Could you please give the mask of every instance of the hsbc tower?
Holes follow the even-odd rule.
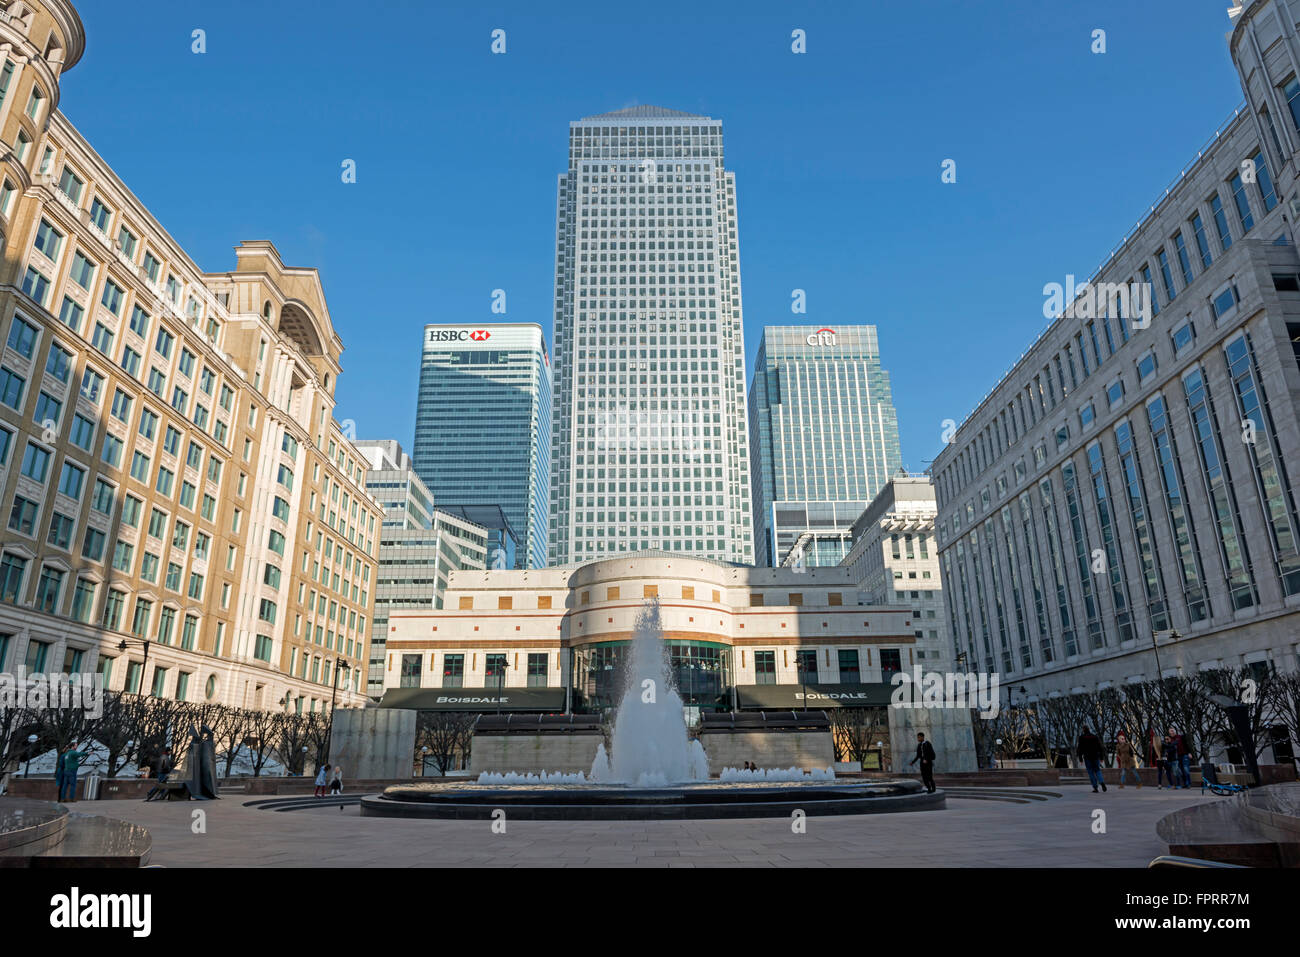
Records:
[[[487,323],[483,324],[432,324],[424,327],[413,453],[414,469],[428,487],[437,507],[500,505],[518,540],[516,568],[541,568],[546,564],[550,463],[551,365],[542,327],[534,323]]]

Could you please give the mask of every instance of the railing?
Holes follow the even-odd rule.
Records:
[[[1243,869],[1243,865],[1240,865],[1209,860],[1171,855],[1161,855],[1151,861],[1148,865],[1148,869],[1195,869],[1218,868]]]

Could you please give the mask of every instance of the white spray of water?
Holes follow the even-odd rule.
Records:
[[[668,662],[664,652],[658,602],[654,600],[646,603],[637,619],[635,633],[625,664],[626,686],[617,710],[612,736],[612,756],[607,756],[602,743],[599,747],[590,775],[592,781],[631,784],[642,787],[656,787],[695,781],[707,781],[709,777],[707,757],[699,741],[689,739],[683,711],[683,703],[670,678]]]
[[[590,782],[582,772],[567,773],[563,772],[548,772],[543,769],[540,773],[496,772],[482,772],[477,779],[478,784],[504,785],[543,784],[585,784]]]
[[[831,766],[824,769],[812,769],[806,772],[796,767],[785,769],[759,769],[755,770],[727,767],[720,772],[719,780],[723,783],[734,783],[757,782],[780,783],[823,781],[833,782],[837,779],[834,770]]]

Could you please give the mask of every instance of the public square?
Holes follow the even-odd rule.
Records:
[[[944,811],[805,818],[806,833],[794,834],[790,821],[782,818],[667,822],[507,822],[505,834],[493,833],[492,822],[413,820],[360,817],[357,806],[319,798],[319,808],[283,812],[260,810],[243,795],[227,793],[218,801],[153,803],[106,801],[73,804],[70,809],[119,818],[148,828],[153,838],[152,866],[169,867],[779,867],[1144,867],[1168,850],[1156,835],[1156,822],[1168,813],[1204,800],[1196,790],[1115,789],[1096,796],[1084,785],[1070,784],[1054,789],[1007,789],[1026,793],[1061,795],[1027,803],[950,796]],[[192,833],[192,814],[206,815],[206,833]],[[1105,833],[1094,833],[1094,810],[1105,810]]]

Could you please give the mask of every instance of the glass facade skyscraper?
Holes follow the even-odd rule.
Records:
[[[757,356],[749,396],[749,423],[753,484],[754,520],[759,565],[797,564],[822,566],[838,564],[850,551],[852,524],[901,466],[898,428],[888,372],[881,368],[876,326],[767,326]]]
[[[551,367],[542,328],[534,323],[495,323],[483,325],[427,325],[424,332],[413,458],[414,468],[438,501],[463,505],[499,505],[520,539],[515,568],[544,568],[547,554],[547,518],[550,472]]]
[[[570,123],[568,171],[559,177],[555,290],[556,392],[550,558],[555,565],[608,557],[611,552],[657,549],[750,564],[753,559],[747,438],[744,426],[744,359],[734,174],[723,168],[722,125],[712,118],[647,106],[639,106]]]

